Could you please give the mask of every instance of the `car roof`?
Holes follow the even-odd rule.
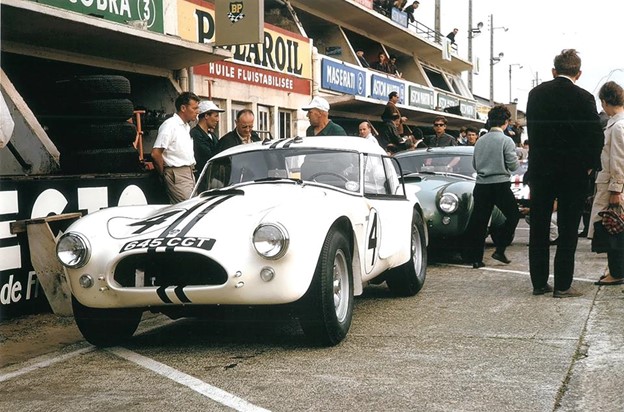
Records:
[[[364,138],[353,136],[309,136],[307,137],[299,137],[287,139],[279,139],[234,146],[218,154],[215,158],[243,152],[259,150],[272,150],[284,148],[295,148],[318,149],[341,150],[356,151],[356,152],[385,155],[386,153],[379,145]]]
[[[418,149],[402,151],[395,154],[396,158],[424,155],[431,154],[454,155],[468,155],[472,156],[474,152],[474,146],[446,146],[444,147],[435,147]]]

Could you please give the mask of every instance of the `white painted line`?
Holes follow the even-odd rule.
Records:
[[[179,371],[171,367],[121,347],[114,347],[106,350],[120,357],[152,371],[171,380],[187,387],[221,404],[242,412],[259,412],[268,410],[254,405],[223,390],[206,383],[194,377]]]
[[[10,373],[0,375],[0,382],[1,382],[17,377],[36,370],[50,366],[56,363],[64,361],[70,359],[79,355],[93,351],[96,349],[94,346],[90,346],[65,354],[56,356],[56,354],[53,356],[48,355],[43,357],[44,359],[31,365]]]
[[[96,347],[85,342],[84,344],[89,346],[66,354],[62,354],[58,351],[35,358],[25,362],[22,364],[26,364],[34,362],[33,364],[22,368],[16,371],[5,374],[0,374],[0,382],[2,382],[51,365],[70,359],[79,355],[93,351],[97,349]],[[162,323],[146,328],[136,335],[140,335],[151,331],[174,322],[174,321],[168,319]],[[11,365],[3,369],[11,368],[16,365]]]
[[[482,267],[477,270],[505,273],[519,274],[530,277],[530,272],[524,271],[510,270],[493,268],[489,267]],[[437,264],[440,266],[444,266],[461,268],[465,268],[473,270],[472,266],[463,265],[459,264]],[[579,278],[575,276],[573,280],[581,282],[590,282],[592,283],[596,281],[596,279]],[[549,279],[553,279],[553,275],[549,275]]]

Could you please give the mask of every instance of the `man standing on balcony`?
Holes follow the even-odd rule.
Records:
[[[451,43],[452,44],[456,44],[455,39],[455,37],[459,30],[456,28],[454,28],[452,32],[449,33],[446,37],[450,39]]]
[[[361,49],[357,49],[356,52],[357,57],[360,63],[363,68],[370,68],[370,65],[364,56],[364,51]]]
[[[407,17],[410,24],[415,22],[414,12],[419,6],[419,2],[417,1],[413,1],[411,5],[408,6],[403,9],[404,12],[407,13]]]

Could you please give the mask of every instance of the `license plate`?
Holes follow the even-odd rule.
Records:
[[[124,252],[139,249],[155,249],[160,247],[171,248],[185,247],[190,248],[197,248],[207,250],[211,250],[215,242],[216,239],[192,237],[166,237],[164,238],[158,238],[137,240],[126,243],[121,249],[120,252]]]

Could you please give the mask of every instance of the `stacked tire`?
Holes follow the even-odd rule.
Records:
[[[60,165],[63,172],[69,174],[92,173],[134,173],[142,170],[138,152],[133,146],[138,131],[132,121],[134,108],[130,96],[131,89],[129,80],[123,76],[113,75],[90,75],[88,76],[78,76],[65,80],[57,81],[55,89],[58,97],[58,102],[54,110],[53,120],[50,124],[50,134],[60,150]]]

